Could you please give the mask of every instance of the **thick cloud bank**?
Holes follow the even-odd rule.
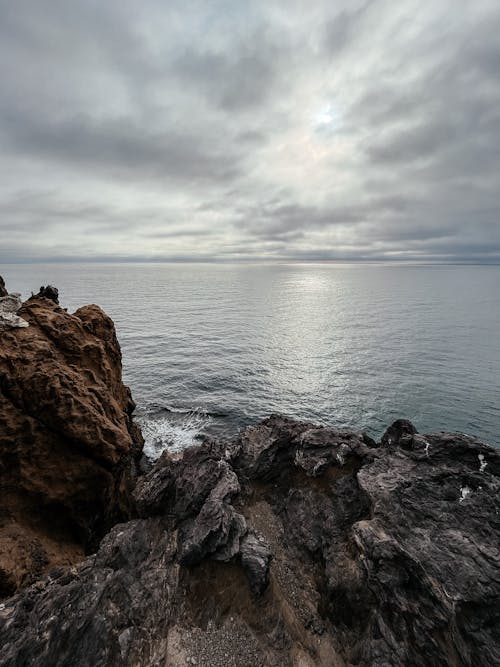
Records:
[[[30,261],[52,259],[343,260],[500,262],[500,6],[497,0],[478,0],[473,3],[372,0],[328,2],[216,0],[212,1],[113,0],[105,3],[89,0],[0,0],[0,235],[0,261]]]

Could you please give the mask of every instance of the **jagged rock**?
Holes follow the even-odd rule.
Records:
[[[0,276],[0,297],[8,296],[8,292],[5,286],[5,284],[4,280],[2,276]]]
[[[256,426],[248,428],[241,434],[237,444],[237,451],[234,463],[236,469],[250,479],[270,480],[280,476],[282,471],[288,469],[296,453],[296,445],[301,434],[314,425],[297,422],[279,415],[273,415]]]
[[[161,456],[154,467],[145,475],[139,477],[133,493],[137,512],[139,516],[143,517],[154,516],[163,514],[172,513],[175,496],[175,491],[176,475],[174,475],[175,463],[167,449]]]
[[[29,326],[28,322],[24,319],[18,316],[17,313],[22,305],[21,295],[17,293],[9,294],[0,297],[0,330],[7,328],[24,328]]]
[[[232,454],[234,468],[247,478],[252,479],[270,480],[276,478],[289,469],[292,462],[311,476],[321,475],[329,465],[343,466],[349,461],[363,457],[370,447],[374,447],[375,443],[364,433],[320,427],[277,415],[272,415],[256,426],[248,428],[242,433]]]
[[[52,301],[57,304],[59,304],[59,293],[57,288],[51,285],[41,286],[38,294],[32,296],[31,298],[46,298]]]
[[[165,454],[137,484],[135,495],[141,519],[118,525],[105,537],[96,555],[71,569],[60,569],[3,603],[0,609],[0,666],[86,666],[158,666],[251,667],[255,665],[302,667],[423,667],[447,665],[486,667],[500,663],[500,452],[464,434],[418,434],[411,423],[399,421],[389,427],[380,447],[362,433],[317,427],[275,415],[243,433],[232,445],[209,443],[185,451],[179,458]],[[91,330],[99,330],[97,314]]]
[[[364,565],[365,576],[353,586],[361,596],[360,585],[370,585],[370,603],[364,616],[365,631],[353,627],[352,642],[366,664],[371,660],[395,656],[399,664],[450,664],[481,665],[494,664],[500,660],[500,612],[496,601],[500,592],[500,454],[476,440],[459,434],[436,434],[419,437],[414,433],[413,442],[405,435],[404,449],[398,449],[362,468],[358,474],[359,485],[371,502],[371,516],[353,525],[356,558]],[[343,586],[349,590],[349,578],[345,576]]]
[[[208,442],[202,447],[195,447],[186,449],[181,457],[176,456],[172,457],[168,451],[164,452],[152,470],[146,475],[139,479],[134,493],[139,514],[144,517],[159,514],[171,513],[181,520],[192,518],[198,514],[212,491],[227,474],[230,469],[225,465],[219,447],[214,443]]]
[[[141,436],[131,417],[134,405],[128,389],[121,382],[121,355],[112,321],[96,306],[88,306],[71,315],[46,298],[32,298],[21,307],[20,314],[29,324],[29,328],[4,330],[0,337],[0,537],[0,596],[9,595],[55,565],[76,562],[97,545],[100,538],[119,520],[129,517],[132,508],[131,493],[135,475],[135,462],[142,446]]]
[[[312,427],[301,433],[295,445],[295,466],[302,468],[309,476],[321,476],[329,467],[357,466],[363,459],[370,458],[377,455],[369,451],[369,447],[374,447],[375,443],[365,434],[361,432],[353,432],[322,427]]]
[[[193,520],[189,519],[184,522],[179,533],[179,545],[180,563],[188,565],[197,564],[208,556],[220,561],[227,561],[234,557],[239,551],[241,539],[247,530],[245,519],[242,515],[237,513],[230,503],[231,499],[240,491],[240,486],[236,475],[225,461],[219,460],[217,464],[218,468],[218,480],[210,492],[199,512]]]
[[[48,577],[27,590],[0,605],[0,635],[1,639],[0,664],[6,667],[19,667],[23,665],[47,665],[62,667],[87,667],[127,665],[164,665],[168,624],[175,608],[175,596],[178,584],[178,566],[174,564],[175,540],[165,529],[165,521],[160,518],[145,520],[138,520],[116,526],[104,539],[96,555],[71,568],[58,568]],[[20,642],[20,638],[29,626],[33,630]]]
[[[409,448],[413,441],[413,437],[416,433],[416,429],[410,421],[402,419],[399,419],[394,422],[386,431],[382,437],[381,444],[386,447],[398,447]]]
[[[269,582],[269,569],[272,556],[269,544],[259,535],[252,531],[246,533],[241,540],[239,551],[242,564],[249,580],[250,587],[253,593],[258,596],[262,595],[267,587]]]
[[[135,493],[138,511],[143,516],[153,515],[164,512],[174,517],[179,528],[178,539],[179,561],[185,565],[195,565],[208,557],[227,562],[240,552],[240,540],[247,532],[246,522],[243,516],[235,511],[231,503],[232,498],[240,492],[240,486],[237,476],[226,461],[221,457],[218,448],[207,444],[205,448],[193,448],[186,451],[181,459],[174,460],[166,453],[150,473],[139,480]]]

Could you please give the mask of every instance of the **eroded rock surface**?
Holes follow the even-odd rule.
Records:
[[[113,323],[98,306],[85,306],[72,315],[46,297],[33,297],[23,304],[18,314],[30,325],[25,328],[0,330],[0,597],[11,594],[20,586],[25,586],[55,565],[75,563],[97,547],[99,541],[115,522],[131,517],[131,494],[135,478],[135,460],[140,454],[142,439],[131,417],[134,406],[129,391],[121,381],[121,355]]]
[[[19,665],[149,665],[222,667],[295,666],[489,666],[500,663],[499,600],[500,588],[500,453],[461,433],[420,435],[409,422],[394,423],[378,446],[363,434],[320,427],[274,416],[244,432],[231,446],[208,442],[176,459],[165,453],[152,470],[139,481],[135,492],[140,519],[116,526],[103,541],[96,555],[70,570],[61,568],[0,606],[0,665],[12,667]]]

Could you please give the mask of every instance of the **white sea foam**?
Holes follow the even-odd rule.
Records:
[[[144,448],[144,453],[149,459],[156,460],[166,448],[171,451],[180,451],[196,443],[199,436],[210,421],[210,417],[202,413],[192,411],[172,416],[165,416],[154,418],[149,417],[141,421],[141,428],[145,443]]]

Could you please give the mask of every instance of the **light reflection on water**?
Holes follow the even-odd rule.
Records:
[[[26,296],[42,284],[53,283],[60,289],[61,302],[71,310],[91,301],[99,304],[114,318],[123,353],[124,375],[145,418],[156,419],[172,437],[165,420],[175,421],[175,410],[196,410],[209,418],[188,422],[194,437],[193,423],[214,434],[234,432],[237,428],[276,411],[319,422],[366,429],[376,437],[397,416],[412,419],[419,430],[457,430],[471,433],[500,446],[500,267],[413,267],[391,266],[150,264],[146,265],[51,265],[5,265],[0,268],[9,288]]]

